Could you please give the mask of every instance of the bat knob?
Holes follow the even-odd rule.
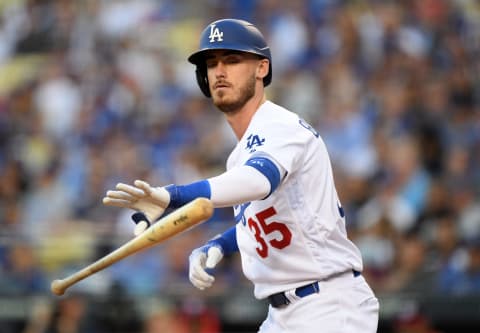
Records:
[[[66,288],[63,285],[62,280],[57,280],[59,279],[55,280],[51,283],[51,289],[52,293],[58,296],[63,295],[65,291]]]

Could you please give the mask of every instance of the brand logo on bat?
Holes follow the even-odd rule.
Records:
[[[211,24],[210,27],[210,33],[209,38],[211,43],[218,41],[218,42],[223,41],[223,34],[215,24]],[[216,39],[218,40],[215,40]]]
[[[188,217],[185,215],[181,215],[179,218],[173,221],[173,224],[176,225],[180,224],[188,220]]]

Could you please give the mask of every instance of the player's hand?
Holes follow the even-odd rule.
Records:
[[[170,195],[166,189],[162,187],[152,187],[146,181],[136,180],[133,186],[121,183],[116,185],[116,190],[111,190],[107,191],[106,196],[102,199],[105,205],[131,209],[144,213],[148,221],[137,223],[134,232],[135,235],[142,233],[148,226],[162,216],[170,201]]]
[[[213,269],[223,257],[223,250],[220,245],[213,240],[211,240],[205,245],[192,251],[192,252],[189,258],[189,279],[194,286],[201,290],[211,287],[215,280],[213,276],[207,273],[206,269]]]

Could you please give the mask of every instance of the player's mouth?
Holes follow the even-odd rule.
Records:
[[[215,89],[228,88],[232,86],[229,83],[225,82],[217,82],[215,83],[213,88]]]

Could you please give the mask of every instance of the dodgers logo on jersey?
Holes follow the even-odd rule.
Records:
[[[264,144],[265,140],[264,138],[260,138],[258,135],[254,135],[252,134],[247,137],[247,144],[246,149],[250,150],[250,153],[254,152],[256,150],[255,147],[261,146]]]
[[[211,43],[215,42],[216,41],[218,42],[223,41],[223,34],[215,24],[211,24],[210,27],[210,33],[209,38]]]
[[[243,225],[246,225],[246,219],[244,213],[248,206],[250,206],[251,202],[247,202],[240,205],[235,205],[234,208],[235,215],[234,216],[235,223],[237,223],[241,221]]]

